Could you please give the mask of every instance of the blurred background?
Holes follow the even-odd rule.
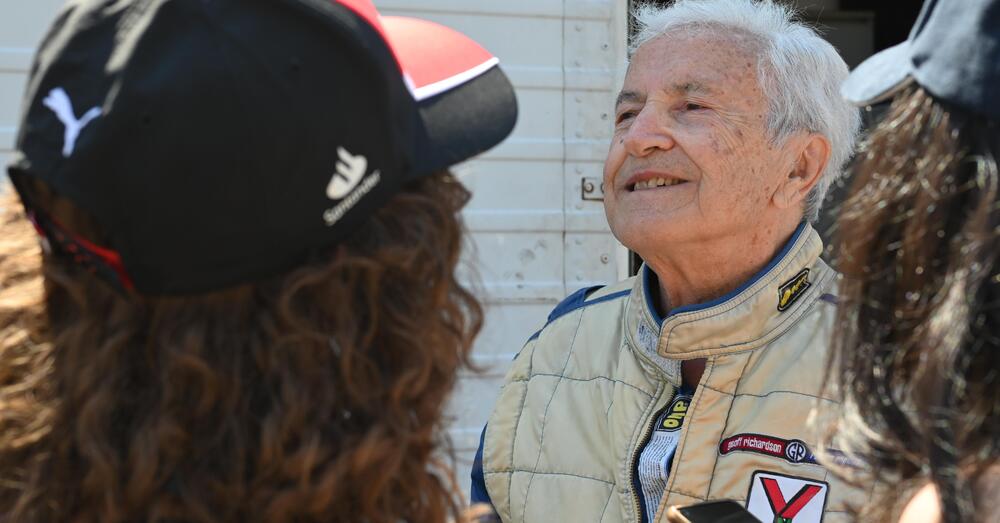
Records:
[[[602,205],[602,165],[611,131],[614,99],[625,73],[630,1],[616,0],[374,0],[382,14],[412,16],[441,22],[473,37],[496,54],[517,88],[521,115],[512,137],[489,154],[454,169],[475,195],[464,216],[471,234],[463,268],[463,278],[474,286],[488,313],[485,328],[477,343],[475,360],[484,372],[465,374],[451,406],[452,421],[450,433],[458,459],[456,466],[462,486],[468,487],[468,473],[483,424],[488,416],[507,366],[526,339],[542,325],[553,306],[578,288],[609,283],[631,275],[639,261],[615,241],[608,231]],[[882,2],[850,0],[790,1],[838,48],[851,68],[875,52],[905,39],[919,11],[921,1]],[[59,0],[0,0],[0,164],[7,165],[14,143],[24,87],[35,48],[63,2]],[[832,190],[820,228],[824,232],[845,184]]]

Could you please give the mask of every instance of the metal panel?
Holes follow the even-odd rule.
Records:
[[[40,41],[45,31],[65,0],[0,0],[0,49],[7,48],[33,50]]]
[[[585,286],[606,284],[624,276],[628,265],[620,262],[625,258],[625,251],[610,234],[601,200],[584,197],[584,183],[595,184],[603,178],[603,165],[612,131],[613,101],[625,72],[627,30],[625,10],[626,2],[610,2],[605,6],[604,17],[583,19],[572,17],[565,20],[565,45],[566,95],[564,99],[567,149],[565,159],[564,186],[566,221],[566,257],[564,261],[564,273],[568,293]],[[576,13],[575,9],[566,12]]]
[[[5,103],[0,104],[0,120],[3,124],[2,128],[7,131],[6,141],[0,141],[0,147],[7,148],[13,146],[13,134],[20,116],[21,102],[27,77],[26,73],[22,71],[12,72],[0,71],[0,97]]]

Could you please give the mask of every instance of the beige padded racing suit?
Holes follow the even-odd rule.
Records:
[[[666,485],[653,521],[665,521],[666,506],[729,498],[748,506],[760,520],[803,523],[846,521],[845,503],[862,501],[861,494],[838,481],[813,459],[816,437],[806,421],[815,405],[837,408],[829,399],[816,398],[825,370],[835,298],[835,273],[821,260],[822,242],[812,227],[802,224],[776,259],[744,286],[716,302],[679,309],[662,321],[651,307],[648,289],[656,277],[646,268],[639,276],[561,305],[538,335],[530,340],[513,362],[485,431],[481,465],[490,499],[504,522],[640,522],[643,512],[637,491],[635,461],[651,432],[654,416],[668,405],[681,381],[680,361],[707,357],[707,366],[687,412]]]

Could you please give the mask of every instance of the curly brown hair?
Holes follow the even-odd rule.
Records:
[[[13,198],[0,211],[0,515],[17,522],[230,521],[270,522],[303,521],[442,521],[458,517],[461,500],[447,460],[444,407],[461,367],[468,366],[472,341],[482,322],[481,306],[453,276],[462,245],[461,209],[470,195],[450,174],[442,173],[414,182],[340,245],[293,271],[264,281],[195,297],[161,298],[121,294],[81,268],[41,254],[34,234]],[[103,238],[85,214],[36,185],[33,198],[69,229],[99,244]]]
[[[975,499],[984,472],[997,463],[1000,450],[1000,251],[1000,126],[984,118],[943,104],[921,89],[913,86],[896,98],[883,121],[873,130],[855,165],[856,179],[838,222],[836,266],[843,274],[830,379],[844,405],[827,439],[827,446],[843,449],[864,462],[863,467],[838,469],[838,473],[862,485],[874,481],[879,487],[867,506],[860,508],[860,521],[893,521],[916,487],[931,481],[940,493],[944,521],[974,521],[974,515],[995,509],[990,498]]]

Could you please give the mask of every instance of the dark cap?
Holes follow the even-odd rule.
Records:
[[[927,0],[907,40],[871,57],[855,69],[842,87],[842,94],[850,101],[860,106],[873,105],[888,99],[914,81],[936,98],[990,118],[1000,119],[1000,5],[1000,0]]]
[[[12,179],[37,178],[93,216],[106,234],[110,245],[95,246],[68,234],[25,199],[26,207],[45,236],[63,245],[77,261],[99,261],[98,273],[113,273],[121,286],[149,295],[180,295],[207,292],[271,276],[304,263],[310,255],[336,244],[411,180],[461,162],[501,142],[513,128],[517,111],[513,89],[494,56],[460,33],[424,20],[380,16],[369,0],[70,0],[40,47],[29,81],[15,156],[9,168]]]

